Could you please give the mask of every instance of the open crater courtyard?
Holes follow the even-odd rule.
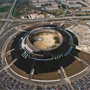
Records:
[[[37,47],[43,49],[49,49],[57,46],[58,44],[59,46],[60,41],[59,36],[57,34],[53,34],[55,33],[48,31],[50,32],[44,32],[46,31],[43,32],[39,34],[35,35],[35,37],[31,38],[34,40],[33,44]]]

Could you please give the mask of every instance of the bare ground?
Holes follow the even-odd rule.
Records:
[[[76,60],[71,64],[69,65],[65,68],[64,68],[67,74],[67,76],[71,76],[75,74],[80,72],[81,71],[86,68],[86,66],[77,60]]]
[[[90,65],[90,54],[82,51],[78,54],[78,57],[86,62]]]
[[[36,75],[34,73],[33,78],[33,79],[46,80],[51,80],[60,79],[58,75],[57,71],[53,72],[47,73],[41,73],[40,75],[40,73]]]
[[[55,35],[53,34],[47,33],[49,34],[44,33],[42,35],[41,33],[38,37],[38,38],[42,38],[43,40],[42,41],[38,41],[34,42],[34,45],[39,48],[43,49],[47,49],[52,47],[50,46],[56,45],[55,42],[55,40],[53,39]],[[37,36],[34,38],[37,39]]]
[[[13,64],[11,67],[13,71],[20,75],[28,78],[29,76],[30,75],[18,68]]]

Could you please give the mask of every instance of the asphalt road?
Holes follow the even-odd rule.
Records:
[[[28,84],[31,83],[31,85],[37,85],[38,84],[38,85],[43,85],[44,83],[46,85],[52,86],[52,85],[57,85],[61,83],[65,83],[65,80],[61,80],[61,81],[55,81],[55,82],[45,82],[43,81],[44,82],[34,81],[34,80],[30,81],[29,79],[25,79],[15,74],[15,73],[10,70],[10,68],[7,69],[7,71],[11,77],[15,78],[15,79],[17,79],[17,80],[27,83]],[[3,42],[1,46],[1,49],[3,49],[3,52],[6,46],[3,47],[3,45],[6,42],[7,38],[13,38],[11,37],[12,33],[11,32],[15,33],[16,32],[19,30],[13,29],[8,32],[0,39],[2,43]],[[76,75],[75,77],[70,78],[72,80],[76,78],[79,77],[88,71],[86,71],[80,74],[80,75]],[[7,63],[5,62],[5,60],[3,60],[4,65],[6,65]],[[5,58],[2,58],[5,59]],[[1,43],[0,43],[1,44]],[[3,48],[2,47],[3,47]]]
[[[34,22],[41,21],[39,22],[50,20],[54,20],[67,19],[78,19],[82,18],[80,19],[90,18],[90,16],[69,16],[67,17],[63,17],[57,18],[59,17],[54,18],[50,18],[38,19],[31,19],[33,20],[27,19],[24,20],[20,19],[15,20],[11,19],[0,19],[0,21],[5,21],[10,22],[8,21],[13,22]]]
[[[17,1],[18,0],[14,0],[13,4],[8,15],[7,19],[10,19],[14,8]],[[1,29],[0,32],[0,36],[2,34],[9,22],[5,22],[5,23]]]
[[[25,78],[19,76],[16,73],[12,72],[12,70],[9,68],[6,70],[9,76],[10,75],[13,79],[16,79],[17,81],[20,81],[26,84],[35,85],[35,86],[38,86],[39,85],[39,86],[49,86],[52,87],[52,86],[63,85],[63,84],[66,84],[68,86],[65,80],[63,79],[63,80],[55,81],[55,82],[45,82],[45,81],[41,82],[40,81],[35,81],[33,80],[31,81],[29,79],[25,79]],[[5,42],[7,42],[7,40],[8,38],[12,38],[12,34],[15,34],[19,30],[15,29],[15,28],[11,29],[10,31],[6,32],[6,34],[0,39],[0,42],[2,42],[2,43],[0,43],[0,49],[1,51],[3,50],[3,52],[6,46],[8,45],[5,45]],[[89,69],[81,73],[81,74],[75,76],[74,77],[70,78],[71,81],[74,80],[79,77],[79,78],[85,74],[88,73],[90,69]],[[5,62],[5,60],[3,60],[5,66],[7,63]],[[3,59],[4,59],[4,58]],[[68,88],[69,88],[69,87]]]

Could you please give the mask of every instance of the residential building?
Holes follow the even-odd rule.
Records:
[[[32,0],[33,3],[37,3],[37,0]]]
[[[68,4],[68,7],[71,8],[79,8],[83,6],[79,4],[78,4]]]
[[[51,10],[60,9],[56,6],[48,6],[44,8],[46,8],[46,10]]]
[[[38,2],[48,2],[48,0],[38,0]]]
[[[34,3],[32,4],[36,7],[42,7],[40,6],[45,4],[44,3]]]
[[[57,6],[59,5],[55,2],[51,2],[51,5],[53,6]]]
[[[60,2],[65,5],[68,5],[68,3],[69,2],[65,1]]]
[[[82,6],[81,11],[90,11],[90,7],[83,7]]]

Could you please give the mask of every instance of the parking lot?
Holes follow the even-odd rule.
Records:
[[[19,30],[15,29],[14,27],[13,29],[7,32],[0,40],[0,52],[1,52],[2,47],[7,39],[14,33]]]
[[[56,86],[46,86],[48,87],[44,86],[39,86],[28,84],[23,83],[14,79],[8,75],[6,71],[2,70],[4,71],[0,72],[0,89],[3,90],[72,90],[70,86],[68,85],[70,84],[61,84],[61,82],[59,86],[59,84]],[[73,85],[74,90],[90,90],[90,73],[89,73],[87,74],[85,75],[87,76],[82,76],[84,77],[77,79],[79,80],[73,80],[75,81],[71,82],[72,87]]]
[[[23,83],[20,79],[16,79],[11,76],[7,73],[7,71],[2,70],[4,71],[0,72],[0,90],[72,90],[71,86],[67,83],[61,83],[63,82],[58,83],[55,85],[44,85],[40,86],[36,84],[32,84],[31,82],[28,84],[24,82]],[[90,73],[85,74],[84,76],[80,77],[79,78],[72,81],[71,79],[71,84],[74,89],[75,90],[90,90]],[[3,45],[8,38],[13,34],[18,31],[18,30],[14,28],[14,29],[11,30],[6,33],[0,40],[1,44],[0,42],[0,52],[1,52]],[[4,67],[2,63],[2,61],[0,58],[0,70]]]

